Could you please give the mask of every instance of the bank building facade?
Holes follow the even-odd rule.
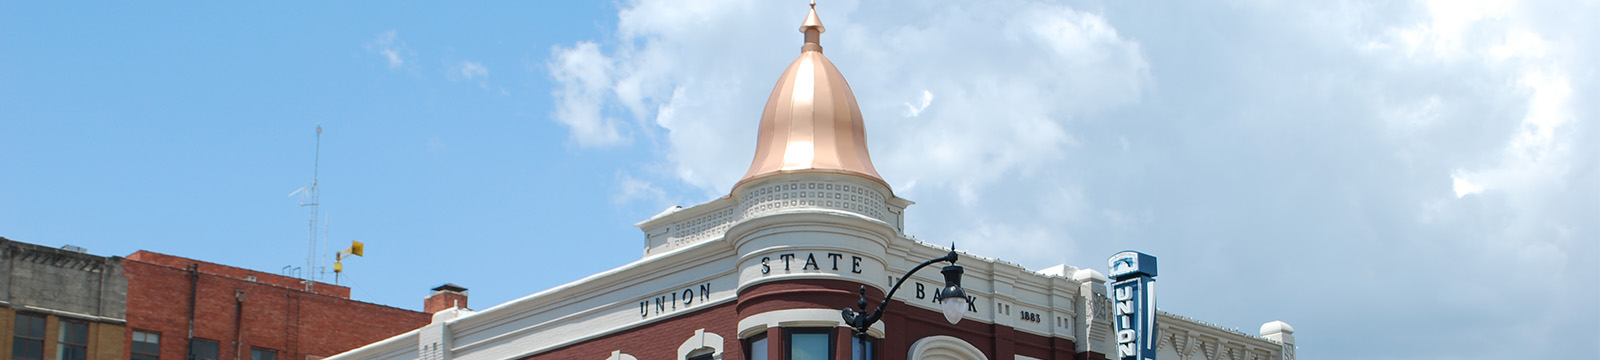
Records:
[[[431,325],[337,355],[331,359],[460,360],[537,359],[619,360],[982,359],[1119,359],[1113,304],[1107,293],[1108,278],[1097,270],[1062,265],[1041,272],[915,240],[906,235],[903,215],[912,202],[898,197],[876,171],[868,154],[863,119],[854,96],[840,71],[823,55],[820,38],[825,29],[813,8],[799,30],[805,35],[800,56],[783,71],[762,112],[753,163],[728,196],[688,208],[674,208],[636,224],[645,233],[646,245],[642,260],[476,312],[458,307],[433,313]],[[1294,359],[1293,329],[1280,321],[1263,324],[1259,337],[1167,313],[1155,312],[1156,331],[1153,335],[1159,359]],[[947,287],[948,257],[960,266],[960,297]],[[902,278],[880,317],[872,314]]]

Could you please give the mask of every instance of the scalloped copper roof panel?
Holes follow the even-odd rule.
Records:
[[[853,174],[886,184],[874,168],[867,149],[864,123],[857,101],[843,75],[823,54],[818,39],[823,29],[813,10],[800,30],[806,33],[806,41],[801,54],[782,74],[769,97],[760,122],[755,158],[740,183],[773,174],[802,171],[816,171]]]

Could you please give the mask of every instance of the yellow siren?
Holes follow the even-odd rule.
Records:
[[[348,248],[337,253],[336,254],[336,261],[334,265],[334,272],[338,273],[342,272],[342,258],[346,256],[346,255],[363,256],[364,252],[364,243],[357,241],[352,241],[352,245]]]

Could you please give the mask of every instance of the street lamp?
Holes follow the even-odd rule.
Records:
[[[880,320],[892,296],[905,281],[917,271],[932,264],[940,262],[950,262],[941,271],[945,278],[945,286],[936,292],[935,300],[939,302],[946,320],[951,324],[957,324],[964,316],[969,306],[967,297],[960,284],[964,269],[955,263],[959,257],[953,249],[947,255],[926,261],[911,269],[894,284],[883,300],[871,314],[866,313],[867,304],[866,285],[860,288],[861,297],[858,302],[859,312],[848,308],[842,310],[843,319],[858,335],[864,336],[871,325]]]

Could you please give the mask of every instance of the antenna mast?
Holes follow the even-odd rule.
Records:
[[[304,282],[307,291],[311,291],[316,277],[320,272],[315,264],[317,243],[317,224],[320,207],[320,197],[318,179],[320,164],[320,136],[323,128],[319,124],[316,129],[316,144],[314,162],[313,182],[307,190],[306,197],[309,198],[309,203],[302,202],[301,206],[310,208],[308,253],[306,271],[302,273],[305,277]]]

